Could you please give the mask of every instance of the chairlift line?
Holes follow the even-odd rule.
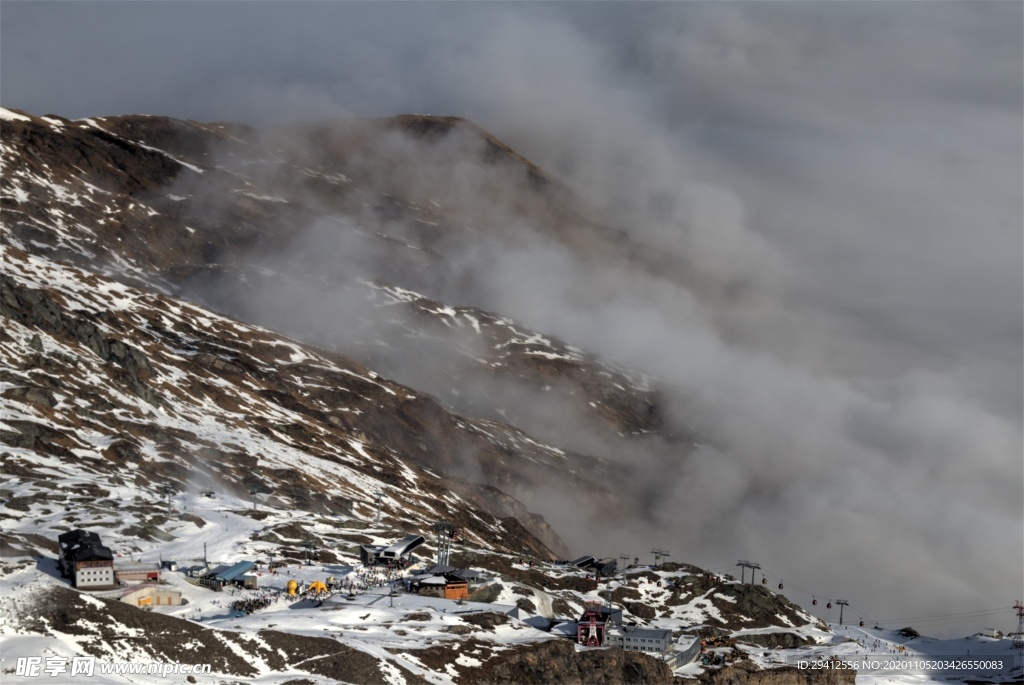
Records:
[[[920,624],[927,624],[949,622],[961,620],[993,617],[1014,611],[1013,607],[1002,607],[993,609],[928,616],[890,618],[886,619],[872,619],[867,613],[853,607],[849,607],[860,614],[862,623],[865,619],[876,625],[910,621]],[[822,594],[807,589],[795,584],[790,583],[791,589],[812,597],[812,606],[818,606],[817,595]],[[782,578],[762,570],[761,584],[767,586],[769,577],[778,582],[779,591],[785,588]],[[707,569],[709,571],[732,567],[741,564],[726,564],[721,566]],[[832,602],[830,599],[826,604],[826,609],[832,609]]]
[[[955,620],[963,618],[973,618],[1013,611],[1012,607],[1006,607],[997,609],[986,610],[929,616],[909,617],[901,617],[879,620],[876,622],[917,621],[940,620]]]

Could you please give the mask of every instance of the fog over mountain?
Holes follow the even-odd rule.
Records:
[[[571,211],[647,247],[661,262],[614,258],[555,238],[531,220],[531,209],[505,212],[522,196],[493,173],[458,163],[470,141],[428,146],[395,135],[387,151],[445,171],[435,177],[392,169],[381,179],[425,200],[439,198],[482,236],[436,246],[447,267],[422,276],[422,292],[448,304],[493,311],[648,375],[662,387],[670,429],[696,436],[685,450],[671,441],[651,442],[650,470],[636,483],[615,486],[647,497],[645,516],[633,521],[582,520],[553,493],[539,490],[524,504],[544,516],[577,553],[647,556],[653,545],[669,549],[674,559],[716,567],[744,558],[820,596],[845,596],[869,619],[945,615],[1008,606],[1024,592],[1024,359],[1024,195],[1022,6],[1018,3],[613,3],[487,4],[325,3],[4,3],[2,10],[2,105],[68,117],[140,113],[265,125],[413,112],[468,117],[583,198]],[[333,269],[384,278],[368,241],[340,239],[315,225],[266,265],[286,271]],[[303,334],[329,317],[354,317],[356,305],[333,293],[256,291],[248,305],[260,318]],[[585,421],[574,415],[528,416],[536,397],[501,384],[480,393],[503,393],[508,410],[581,451],[639,464],[649,457],[597,444]],[[441,396],[441,380],[411,359],[390,369],[398,381]],[[923,632],[956,634],[981,627],[977,621],[923,623]],[[375,215],[354,219],[367,234],[401,231]],[[347,326],[319,330],[345,352]]]

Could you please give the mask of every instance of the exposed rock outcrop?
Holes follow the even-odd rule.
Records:
[[[563,640],[553,640],[514,648],[492,658],[479,667],[461,670],[458,682],[477,685],[518,685],[538,683],[558,683],[566,685],[667,685],[673,682],[672,671],[666,664],[642,654],[614,648],[577,652],[571,642]]]

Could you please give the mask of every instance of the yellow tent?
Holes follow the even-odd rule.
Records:
[[[328,593],[328,589],[324,583],[318,580],[314,581],[308,586],[307,591],[310,594],[324,594]]]

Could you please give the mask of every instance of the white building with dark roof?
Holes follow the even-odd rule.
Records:
[[[71,579],[75,588],[101,588],[115,585],[113,554],[107,547],[103,546],[97,534],[79,529],[58,535],[58,545],[60,552],[58,564],[62,575]]]
[[[666,653],[673,644],[672,631],[667,629],[656,629],[638,628],[631,626],[615,626],[609,625],[606,631],[605,646],[617,646],[629,651],[639,651],[660,654]]]

